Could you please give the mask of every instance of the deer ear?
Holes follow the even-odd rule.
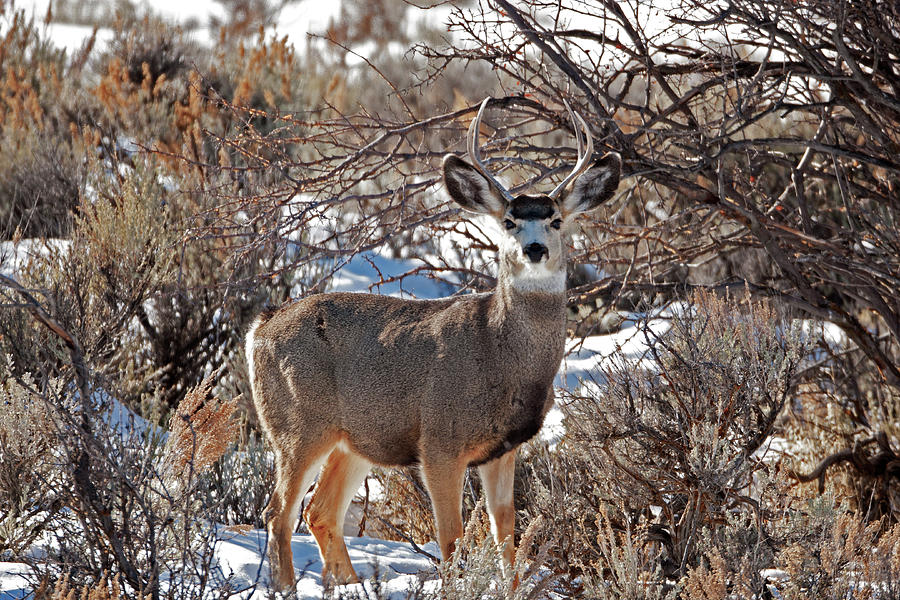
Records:
[[[609,152],[597,161],[574,182],[569,193],[562,202],[563,211],[568,214],[572,214],[591,211],[597,208],[611,198],[617,187],[620,179],[622,161],[620,155],[613,152]]]
[[[452,154],[447,154],[443,161],[443,176],[444,184],[451,198],[464,209],[475,213],[499,215],[505,210],[506,203],[485,178],[472,165]]]

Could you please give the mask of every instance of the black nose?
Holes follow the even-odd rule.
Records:
[[[536,263],[540,261],[542,257],[548,254],[547,246],[534,242],[524,248],[524,252],[532,262]]]

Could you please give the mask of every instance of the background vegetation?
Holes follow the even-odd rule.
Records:
[[[54,3],[48,21],[114,24],[109,42],[99,45],[96,32],[76,53],[55,49],[43,25],[5,2],[0,13],[0,405],[0,559],[31,562],[36,595],[64,596],[83,585],[102,585],[112,597],[180,597],[233,592],[212,558],[221,525],[260,527],[272,467],[249,405],[240,339],[262,306],[328,289],[331,274],[355,255],[375,249],[422,261],[418,269],[464,293],[492,286],[491,240],[449,204],[438,183],[441,156],[457,151],[480,99],[494,96],[481,136],[487,163],[516,189],[548,187],[566,173],[576,153],[563,99],[587,119],[599,153],[614,149],[625,158],[626,177],[605,215],[582,223],[573,243],[569,296],[573,337],[605,332],[637,313],[667,316],[668,333],[640,326],[649,350],[638,364],[614,356],[578,389],[561,394],[567,434],[553,444],[534,440],[522,450],[517,480],[522,586],[514,593],[500,574],[484,528],[477,478],[467,484],[466,570],[445,564],[446,595],[619,598],[811,597],[896,597],[900,592],[900,458],[900,195],[900,13],[893,3],[841,0],[734,0],[726,5],[676,0],[662,11],[637,0],[572,3],[490,1],[417,8],[397,0],[344,0],[340,17],[319,37],[291,41],[266,28],[283,4],[224,0],[215,48],[206,48],[190,33],[128,3]],[[365,506],[368,532],[421,543],[433,534],[427,500],[415,471],[375,473],[385,493]]]

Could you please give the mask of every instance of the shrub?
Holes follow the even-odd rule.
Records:
[[[76,158],[79,153],[73,148],[71,140],[50,132],[30,128],[21,130],[3,130],[0,136],[0,239],[9,240],[15,234],[21,237],[68,237],[71,231],[73,214],[78,204],[86,183],[86,171]]]
[[[44,554],[29,553],[39,580],[53,582],[66,572],[74,586],[96,583],[106,574],[120,576],[126,597],[142,594],[159,597],[162,573],[184,574],[167,581],[166,595],[183,598],[224,577],[209,570],[217,532],[206,524],[218,516],[216,505],[202,505],[202,475],[230,442],[236,428],[229,422],[233,404],[218,405],[208,380],[193,391],[185,390],[184,409],[174,421],[170,446],[159,428],[132,412],[114,396],[148,376],[136,370],[134,357],[140,354],[139,317],[169,277],[173,242],[169,208],[154,165],[139,160],[134,168],[115,171],[121,176],[110,176],[103,163],[92,164],[94,197],[82,201],[70,241],[47,246],[16,274],[20,282],[4,278],[2,291],[19,309],[0,312],[0,347],[6,360],[2,363],[3,402],[11,408],[0,423],[4,477],[19,477],[20,489],[5,490],[0,501],[11,508],[12,534],[3,542],[19,561],[29,556],[22,553],[40,532]],[[24,460],[40,453],[33,466],[34,482],[21,475]],[[45,427],[32,446],[23,444],[23,435],[38,426]],[[149,406],[159,406],[160,395],[148,391],[138,396]],[[216,442],[213,446],[193,443],[200,438]],[[23,502],[23,494],[33,494],[33,499]]]
[[[85,183],[85,171],[80,160],[83,149],[76,136],[72,136],[65,114],[67,109],[66,103],[78,86],[66,77],[65,53],[55,48],[38,25],[22,11],[6,10],[5,4],[0,13],[6,27],[0,40],[0,118],[0,239],[7,240],[17,231],[21,237],[60,237],[68,235],[71,227],[71,214],[77,205]]]
[[[57,590],[99,585],[113,577],[116,597],[184,598],[197,596],[209,585],[226,586],[225,576],[215,571],[211,555],[219,534],[207,525],[218,517],[215,507],[201,504],[202,475],[220,456],[237,430],[231,419],[234,403],[220,402],[210,392],[211,380],[188,393],[172,420],[172,434],[169,438],[106,395],[94,381],[83,379],[86,371],[75,340],[70,348],[75,377],[36,381],[27,376],[10,376],[5,389],[16,388],[2,400],[13,408],[0,422],[0,435],[6,460],[12,434],[23,434],[42,414],[45,430],[37,438],[42,445],[30,477],[39,478],[40,489],[21,490],[34,496],[26,505],[31,517],[13,507],[13,535],[5,540],[12,558],[29,562],[34,570],[34,577],[44,588],[57,580]],[[15,500],[16,489],[2,491],[0,502]],[[0,471],[6,476],[17,466],[4,461]],[[42,533],[39,553],[29,545]],[[42,502],[40,513],[31,507]],[[24,477],[22,485],[30,485],[29,477]]]
[[[373,474],[382,492],[371,504],[366,514],[366,527],[376,535],[388,539],[404,539],[420,544],[437,538],[430,498],[419,475],[413,467],[399,469],[376,469]]]
[[[786,533],[783,546],[778,554],[777,563],[784,568],[788,576],[781,586],[784,597],[791,598],[839,599],[852,597],[869,598],[896,598],[900,592],[900,525],[888,526],[885,519],[868,520],[835,504],[832,496],[826,495],[805,503],[804,510],[793,513],[785,527]]]
[[[0,481],[0,558],[17,556],[26,551],[41,536],[52,520],[55,511],[59,509],[60,499],[56,494],[47,493],[47,481],[53,477],[52,457],[50,451],[55,446],[51,432],[54,424],[42,405],[34,400],[29,392],[36,383],[28,376],[20,383],[10,377],[0,384]],[[8,372],[8,367],[4,364],[0,372]]]
[[[441,585],[439,592],[433,596],[442,600],[465,600],[471,598],[515,600],[534,600],[547,597],[555,578],[541,569],[547,557],[548,544],[537,547],[535,554],[531,554],[532,544],[543,525],[541,518],[533,521],[523,534],[521,545],[516,554],[512,572],[505,572],[501,567],[501,554],[490,532],[490,527],[483,500],[479,500],[471,511],[464,531],[452,556],[440,565]]]
[[[699,566],[709,544],[720,547],[727,536],[743,535],[744,554],[734,557],[738,562],[755,551],[755,560],[765,562],[767,554],[758,544],[763,536],[754,523],[734,522],[731,512],[759,505],[763,474],[768,468],[757,454],[772,434],[779,414],[790,396],[805,347],[796,328],[784,321],[768,303],[745,300],[744,305],[700,292],[672,315],[670,331],[656,339],[647,331],[648,350],[643,363],[632,364],[620,356],[611,358],[583,388],[583,394],[562,399],[567,435],[553,451],[533,444],[525,461],[530,477],[524,480],[533,500],[525,507],[530,515],[542,515],[560,537],[554,569],[582,577],[585,587],[595,593],[614,590],[633,598],[650,592],[634,588],[634,582],[676,580]]]
[[[807,482],[811,494],[828,491],[851,500],[850,508],[875,520],[883,516],[893,521],[900,519],[900,491],[897,461],[900,456],[898,420],[900,413],[900,389],[880,384],[881,375],[846,338],[832,339],[826,342],[823,335],[817,349],[818,367],[808,371],[802,393],[792,405],[784,424],[785,438],[805,440],[793,452],[792,472],[800,481]]]
[[[204,484],[202,490],[204,506],[216,507],[219,522],[229,525],[239,525],[248,524],[258,528],[265,528],[264,513],[274,479],[274,458],[257,433],[251,433],[243,443],[232,444],[225,452],[221,459],[214,462],[204,474]]]
[[[161,77],[172,81],[189,67],[189,62],[199,53],[196,48],[192,53],[190,46],[184,40],[180,29],[151,16],[147,15],[140,19],[122,20],[113,27],[113,37],[108,46],[109,55],[117,58],[130,83],[137,86],[145,85],[156,86]]]

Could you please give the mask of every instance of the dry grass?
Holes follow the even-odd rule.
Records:
[[[37,593],[35,597],[47,600],[123,600],[129,597],[123,593],[118,575],[111,577],[105,574],[100,580],[90,585],[77,586],[71,585],[68,575],[59,579],[50,593],[45,595]],[[138,595],[136,600],[143,600],[143,595]]]
[[[725,600],[728,591],[727,580],[728,570],[724,560],[718,549],[714,548],[707,553],[706,561],[697,567],[689,569],[687,575],[682,579],[681,583],[684,600]]]
[[[52,519],[54,495],[46,493],[45,480],[52,476],[51,459],[54,442],[52,435],[54,425],[43,402],[28,389],[34,384],[32,377],[25,377],[22,384],[12,378],[0,383],[0,489],[0,555],[16,555],[27,550],[39,537]]]
[[[366,518],[367,529],[372,534],[385,539],[407,539],[419,544],[435,539],[435,527],[430,499],[424,485],[414,469],[377,469],[373,475],[384,491],[377,500],[369,505]]]
[[[223,455],[239,434],[239,424],[233,417],[238,404],[236,400],[223,400],[212,394],[212,387],[215,381],[214,376],[209,376],[198,386],[187,393],[172,415],[169,426],[169,437],[166,448],[166,461],[170,473],[177,477],[184,477],[194,473],[200,473],[206,470]]]

